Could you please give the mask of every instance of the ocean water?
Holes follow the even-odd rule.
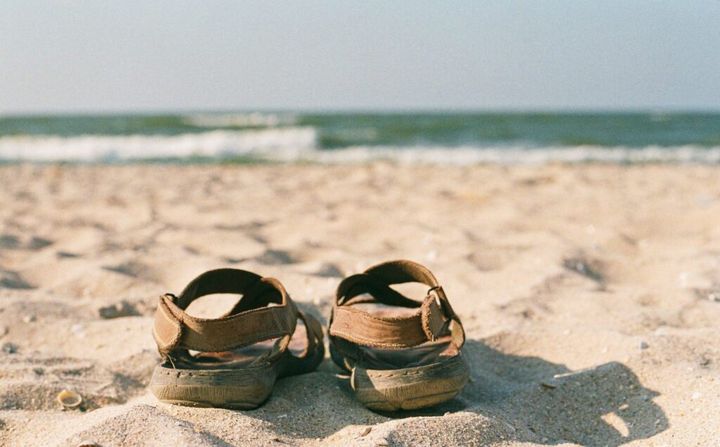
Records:
[[[720,163],[720,113],[381,113],[201,112],[177,114],[0,116],[0,162],[28,161],[45,162],[61,161],[110,163],[132,161],[307,161],[325,163],[348,163],[385,159],[406,163],[466,164],[481,163],[520,164],[554,162],[604,162],[627,163],[662,162]]]

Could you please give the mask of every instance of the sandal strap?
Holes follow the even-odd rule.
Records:
[[[322,345],[324,336],[321,324],[311,315],[307,313],[298,311],[298,316],[303,322],[306,329],[307,345],[304,355],[300,358],[305,358],[311,355],[315,350],[317,345]]]
[[[161,296],[155,316],[153,334],[161,356],[166,357],[177,348],[207,352],[217,352],[249,345],[265,340],[293,335],[299,313],[281,283],[273,278],[264,278],[251,272],[235,269],[219,269],[209,271],[201,275],[191,282],[179,296],[168,294]],[[194,317],[186,313],[185,309],[196,299],[202,296],[218,293],[234,293],[244,295],[231,311],[225,316],[215,319],[207,319]],[[267,306],[274,302],[277,306]]]
[[[342,281],[338,289],[329,332],[331,336],[339,337],[355,343],[378,348],[397,349],[412,347],[448,335],[452,335],[452,341],[460,348],[464,342],[464,331],[443,290],[434,276],[426,267],[408,260],[388,262],[371,267],[362,274],[351,276]],[[414,308],[418,308],[418,312],[406,317],[386,317],[374,315],[352,306],[353,303],[375,301],[391,305]],[[399,283],[418,282],[428,285],[430,289],[424,300],[420,302],[408,298],[388,286]],[[365,293],[370,293],[374,299],[352,298]]]

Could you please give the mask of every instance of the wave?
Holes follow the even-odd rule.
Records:
[[[221,130],[175,135],[131,135],[127,136],[93,135],[64,137],[58,136],[12,136],[0,137],[0,160],[45,162],[62,161],[85,162],[103,162],[163,159],[185,159],[195,157],[222,159],[245,157],[260,161],[273,161],[288,162],[305,161],[330,164],[361,163],[376,160],[386,160],[408,164],[465,165],[486,163],[499,164],[526,164],[599,162],[618,163],[689,163],[720,164],[720,146],[705,147],[696,145],[639,147],[582,145],[572,146],[554,146],[510,145],[453,147],[445,146],[354,146],[332,149],[323,149],[318,146],[319,137],[316,128],[308,127],[284,127],[248,130]]]
[[[259,158],[277,152],[287,153],[291,157],[315,147],[317,138],[315,129],[311,127],[289,127],[269,129],[238,131],[214,131],[167,136],[163,135],[131,135],[127,136],[91,135],[67,137],[51,136],[13,136],[0,138],[0,159],[6,160],[47,161],[99,161],[132,160],[167,158],[210,157],[254,156]]]
[[[293,125],[296,121],[296,117],[291,114],[269,114],[255,112],[251,113],[244,113],[222,114],[213,113],[189,115],[182,118],[182,122],[187,125],[196,127],[213,128],[240,128],[275,127],[281,125]]]
[[[632,147],[564,146],[540,147],[523,146],[465,147],[416,147],[406,148],[369,146],[361,147],[351,147],[330,151],[317,151],[310,154],[303,154],[307,160],[325,163],[356,163],[377,160],[387,160],[405,164],[460,165],[485,164],[533,165],[552,163],[584,163],[593,162],[616,163],[684,163],[715,164],[720,163],[720,146],[708,147],[691,145],[670,147],[650,146],[640,148]]]

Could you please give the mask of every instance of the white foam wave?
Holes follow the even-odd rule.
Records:
[[[237,131],[221,130],[172,136],[150,135],[115,136],[104,135],[64,137],[54,136],[16,136],[0,138],[0,160],[21,161],[95,161],[136,160],[163,158],[185,158],[195,156],[214,158],[238,156],[248,156],[261,160],[290,162],[305,161],[333,164],[362,163],[375,160],[388,160],[405,164],[466,165],[485,163],[500,164],[528,164],[597,162],[618,163],[689,163],[720,164],[720,146],[706,147],[692,145],[668,147],[648,146],[643,148],[588,146],[564,146],[542,147],[517,146],[451,147],[433,146],[423,147],[359,146],[324,151],[317,147],[317,131],[311,127],[282,127],[277,128]]]
[[[269,153],[282,153],[289,157],[299,158],[302,153],[315,147],[317,137],[314,127],[289,127],[270,129],[238,131],[215,131],[171,136],[155,135],[134,135],[126,136],[92,135],[68,137],[50,136],[16,136],[0,138],[0,159],[9,160],[48,161],[103,161],[160,158],[182,158],[194,156],[217,157],[239,155],[255,156],[262,158]]]
[[[217,114],[197,114],[188,116],[183,118],[184,123],[192,126],[199,127],[217,128],[224,127],[274,127],[281,124],[286,125],[292,125],[295,121],[295,117],[290,114],[267,114],[256,112],[251,113]]]
[[[351,147],[338,150],[304,152],[300,156],[306,160],[324,163],[355,163],[373,160],[388,160],[405,164],[465,165],[478,164],[531,164],[596,162],[617,163],[689,163],[712,164],[720,163],[720,146],[708,147],[687,145],[670,147],[650,146],[641,148],[621,147],[583,146],[530,147],[526,146],[509,147],[505,146],[489,147],[418,147],[408,148],[386,147]]]

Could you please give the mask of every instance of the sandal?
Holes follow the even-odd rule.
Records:
[[[460,351],[465,339],[463,327],[437,280],[427,268],[411,261],[401,260],[380,264],[368,269],[363,273],[347,277],[339,284],[329,326],[330,349],[332,359],[337,365],[351,373],[350,384],[358,400],[370,409],[388,411],[424,408],[452,399],[462,390],[469,377],[468,367]],[[423,283],[430,288],[422,302],[410,299],[389,286],[409,282]]]
[[[179,296],[168,294],[161,296],[155,316],[153,335],[164,362],[156,367],[149,388],[160,401],[182,405],[239,409],[255,409],[267,399],[277,378],[312,372],[324,358],[323,331],[317,320],[298,311],[282,284],[276,279],[263,277],[247,271],[232,269],[218,269],[204,273],[192,281]],[[196,299],[206,294],[234,293],[243,295],[229,313],[217,319],[206,319],[191,316],[184,311]],[[296,324],[299,318],[303,325]]]

